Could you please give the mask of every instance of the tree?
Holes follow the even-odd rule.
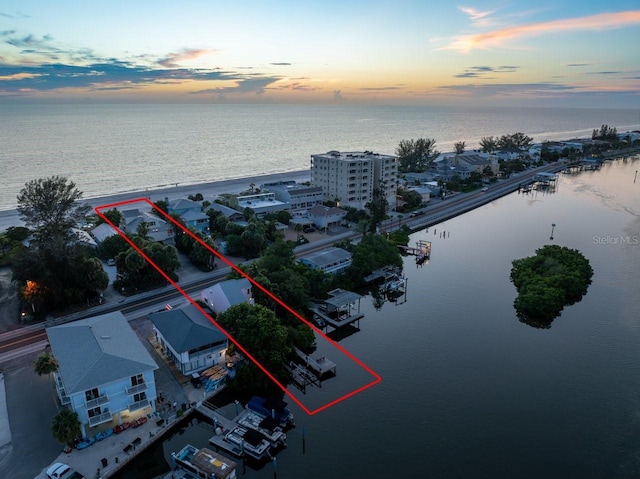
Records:
[[[458,155],[464,153],[466,147],[466,143],[463,141],[459,142],[454,143],[454,147],[456,155]]]
[[[79,437],[81,433],[80,428],[80,423],[76,412],[66,408],[63,408],[52,420],[51,429],[54,437],[61,443],[70,446],[72,445],[75,439]]]
[[[37,243],[42,244],[54,237],[70,238],[70,229],[84,219],[90,210],[90,206],[77,203],[82,197],[82,192],[76,188],[75,183],[60,175],[47,178],[34,180],[27,182],[20,192],[17,198],[17,209],[22,219],[31,230]]]
[[[50,374],[58,370],[58,363],[54,356],[49,353],[44,352],[39,355],[34,364],[34,370],[39,376],[46,375]]]
[[[386,187],[385,183],[381,181],[377,187],[373,191],[372,200],[365,205],[369,210],[371,214],[371,219],[369,227],[371,232],[376,232],[378,225],[387,217],[388,202],[386,195]]]
[[[496,150],[498,146],[498,140],[492,136],[488,137],[483,137],[480,141],[480,145],[484,153],[488,153],[492,152]]]
[[[396,150],[399,164],[398,169],[401,172],[421,172],[427,170],[430,164],[440,153],[435,148],[436,140],[428,138],[419,138],[416,140],[401,140]]]
[[[114,208],[102,213],[103,215],[111,223],[116,227],[120,226],[122,219],[122,213],[118,209]],[[100,216],[97,224],[105,223],[105,220]]]
[[[536,325],[541,321],[550,323],[560,312],[564,306],[579,301],[586,292],[594,271],[587,260],[579,251],[556,245],[548,245],[537,250],[535,256],[513,260],[510,278],[518,290],[518,296],[514,302],[514,306],[519,316],[527,322],[532,319]]]

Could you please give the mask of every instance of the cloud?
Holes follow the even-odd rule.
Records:
[[[568,67],[578,67],[589,66],[592,64],[586,63],[573,63],[571,64],[567,64]]]
[[[495,67],[485,66],[476,66],[465,69],[463,73],[460,73],[453,76],[456,78],[479,78],[481,77],[486,79],[495,77],[486,76],[491,73],[512,73],[516,71],[520,68],[519,66],[507,65],[502,66]]]
[[[604,75],[619,74],[623,72],[618,71],[600,71],[598,72],[587,72],[587,74],[592,75]]]
[[[292,64],[293,63],[283,62],[273,62],[275,63],[271,63],[268,65],[279,66],[291,66]]]
[[[597,31],[619,28],[636,25],[640,25],[640,10],[609,13],[604,13],[582,17],[556,20],[504,28],[477,34],[457,36],[446,46],[440,49],[457,51],[465,53],[478,49],[503,48],[507,42],[514,39],[552,33],[557,33],[582,30]]]
[[[167,68],[171,68],[178,67],[181,62],[192,60],[200,57],[207,54],[219,51],[214,49],[184,49],[176,53],[172,53],[165,57],[157,60],[158,64]]]
[[[385,87],[363,87],[358,90],[368,92],[385,91],[389,91],[400,90],[404,88],[397,86],[387,86]]]
[[[480,12],[473,8],[469,7],[459,7],[459,10],[468,15],[471,19],[474,24],[478,26],[486,26],[492,23],[488,18],[491,15],[496,11],[488,11]]]
[[[31,16],[20,12],[16,12],[15,14],[11,14],[4,12],[0,12],[0,16],[11,19],[16,19],[31,18]]]
[[[524,96],[549,96],[564,92],[576,90],[576,87],[554,82],[541,82],[539,83],[518,83],[510,84],[506,83],[486,84],[448,85],[439,86],[439,89],[444,91],[460,93],[478,97],[513,96],[521,97]]]
[[[212,95],[223,96],[229,94],[243,94],[252,93],[259,96],[263,94],[266,87],[280,80],[280,77],[250,77],[246,78],[238,78],[234,86],[205,89],[189,92],[192,95]]]

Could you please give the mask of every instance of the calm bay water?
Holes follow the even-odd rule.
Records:
[[[339,342],[384,378],[380,384],[310,418],[294,406],[298,426],[289,432],[289,447],[277,456],[278,478],[385,478],[389,477],[632,478],[640,476],[640,308],[638,273],[640,266],[640,183],[632,182],[640,160],[607,163],[601,171],[561,176],[555,193],[513,194],[412,236],[412,243],[425,239],[433,241],[431,262],[417,268],[411,256],[404,261],[408,284],[407,302],[386,303],[377,311],[370,297],[363,300],[360,330]],[[508,279],[512,259],[532,255],[536,249],[551,242],[580,250],[590,261],[595,273],[587,294],[578,304],[567,307],[548,329],[537,329],[518,321],[512,306],[516,291]],[[163,461],[187,442],[203,448],[211,431],[193,423],[140,460],[124,477],[149,478],[162,471]],[[273,466],[269,464],[257,471],[247,467],[245,478],[273,478]],[[338,364],[338,377],[325,382],[322,391],[329,391],[333,381],[349,379],[343,365]],[[302,449],[302,429],[306,432],[306,451]],[[550,237],[552,223],[556,224],[553,242]]]
[[[465,141],[469,149],[475,147],[482,137],[522,132],[540,141],[590,136],[593,129],[605,124],[626,131],[640,128],[640,112],[636,110],[609,110],[534,108],[490,108],[476,109],[421,107],[270,105],[4,105],[0,117],[0,165],[3,171],[3,180],[0,184],[0,210],[14,208],[17,194],[28,180],[59,174],[72,179],[87,198],[129,191],[141,191],[177,183],[188,184],[288,171],[308,169],[310,155],[335,149],[344,151],[369,150],[392,155],[402,139],[425,137],[434,138],[440,151],[452,151],[454,142]]]

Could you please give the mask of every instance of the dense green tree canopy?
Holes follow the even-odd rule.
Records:
[[[593,275],[593,271],[588,260],[577,250],[555,245],[548,245],[536,250],[536,255],[512,261],[511,279],[519,293],[514,303],[517,312],[525,318],[529,318],[535,321],[550,321],[558,315],[565,305],[579,301],[586,292]]]
[[[401,140],[396,150],[396,154],[398,158],[398,168],[399,172],[421,172],[427,170],[430,164],[440,154],[435,148],[436,143],[435,139],[427,138],[419,138],[416,140]]]
[[[75,183],[60,175],[47,178],[29,181],[21,190],[17,198],[17,209],[23,221],[33,232],[35,241],[42,244],[54,237],[61,237],[68,238],[70,234],[70,229],[83,221],[90,209],[90,206],[77,203],[82,197],[82,192],[76,188]]]

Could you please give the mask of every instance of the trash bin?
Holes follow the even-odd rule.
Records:
[[[103,458],[102,457],[101,462],[103,468],[107,467],[108,462],[107,458]]]

